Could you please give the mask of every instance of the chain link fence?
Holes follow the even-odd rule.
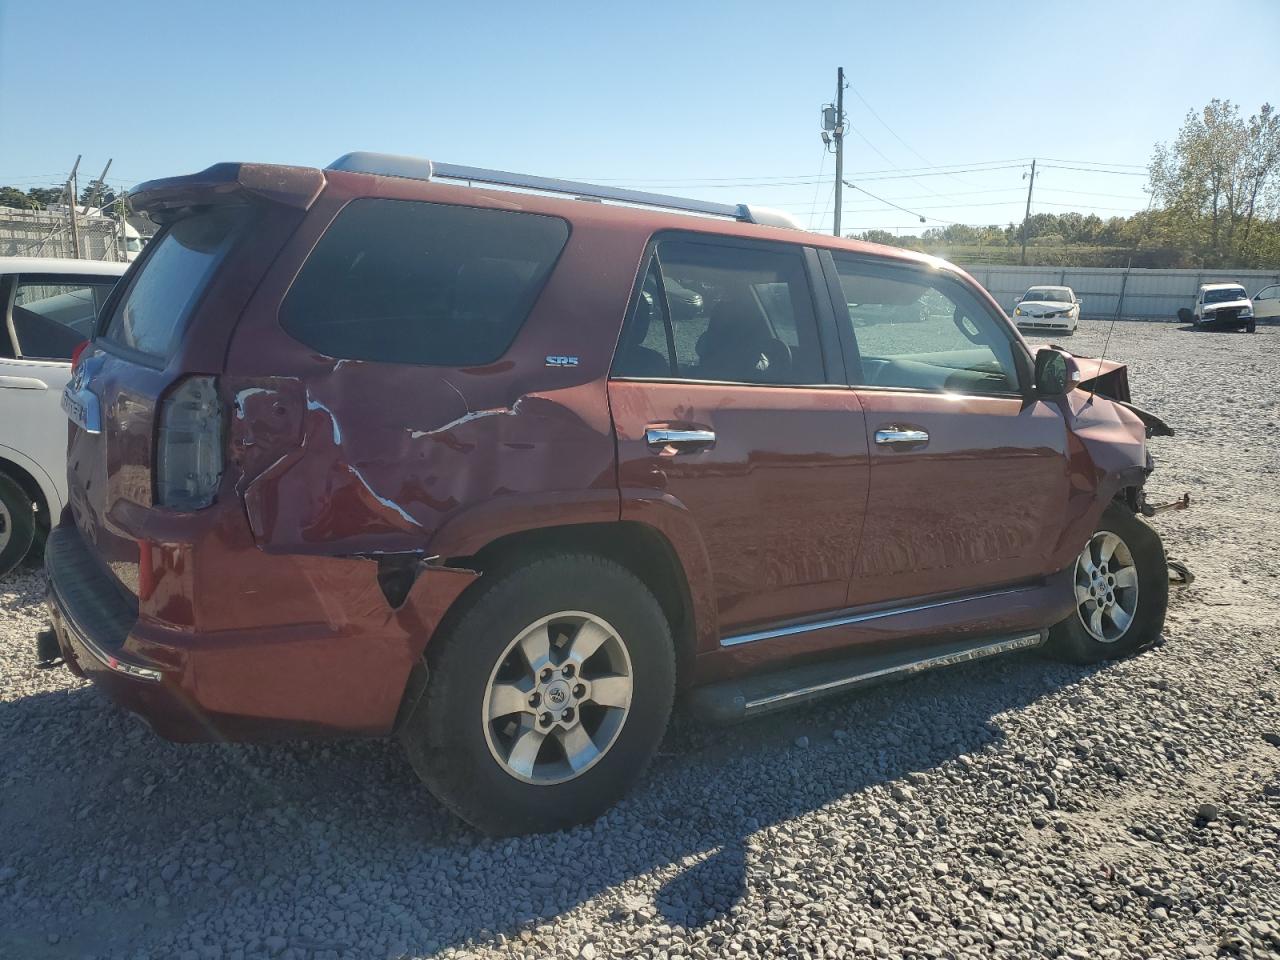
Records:
[[[103,261],[125,261],[120,223],[105,217],[79,215],[76,220],[77,250],[69,214],[0,208],[0,256],[76,258]]]

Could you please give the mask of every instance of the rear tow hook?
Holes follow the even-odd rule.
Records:
[[[38,633],[36,637],[36,651],[37,657],[36,668],[41,669],[52,669],[64,663],[56,634],[52,629],[47,629]]]

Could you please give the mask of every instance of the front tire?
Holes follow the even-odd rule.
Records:
[[[0,577],[4,577],[29,554],[36,532],[35,508],[32,500],[15,480],[6,474],[0,472]]]
[[[590,554],[547,557],[482,580],[451,627],[429,647],[427,691],[404,724],[400,735],[412,766],[434,795],[461,819],[492,836],[557,830],[592,820],[612,806],[639,778],[661,741],[670,714],[675,688],[674,652],[669,625],[654,595],[627,569]]]
[[[1097,529],[1073,566],[1076,608],[1068,617],[1051,628],[1046,651],[1051,656],[1074,663],[1088,664],[1125,657],[1153,643],[1163,627],[1168,599],[1168,570],[1163,545],[1156,531],[1121,502],[1112,502],[1105,510]]]

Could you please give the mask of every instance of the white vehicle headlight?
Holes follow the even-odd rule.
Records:
[[[1245,317],[1251,317],[1253,313],[1252,306],[1247,306],[1242,308],[1238,316]]]

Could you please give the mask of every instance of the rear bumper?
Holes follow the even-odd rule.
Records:
[[[137,610],[110,582],[87,549],[76,527],[64,523],[51,531],[44,553],[48,584],[47,606],[60,651],[69,669],[99,686],[117,703],[145,717],[161,735],[178,740],[206,739],[200,735],[202,727],[184,706],[185,698],[172,670],[129,649],[130,634],[137,621]]]
[[[361,587],[347,596],[329,596],[329,620],[212,631],[181,629],[141,614],[104,570],[74,524],[64,522],[51,533],[46,548],[49,612],[61,656],[72,671],[95,682],[112,700],[145,719],[160,736],[177,741],[265,740],[285,737],[384,735],[392,730],[410,672],[439,620],[475,574],[438,568],[424,570],[400,608],[387,607],[376,582],[376,562],[354,559],[335,561]]]

